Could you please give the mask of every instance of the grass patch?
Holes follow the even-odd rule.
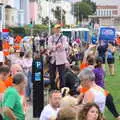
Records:
[[[120,61],[118,60],[118,56],[116,56],[115,68],[116,74],[115,72],[115,76],[109,76],[107,71],[107,74],[105,82],[106,88],[108,91],[109,89],[109,91],[112,95],[114,99],[114,102],[119,113],[120,113]],[[112,115],[107,109],[106,107],[105,113],[106,119],[109,120],[115,120],[115,119]],[[108,72],[108,68],[107,66],[107,70]]]

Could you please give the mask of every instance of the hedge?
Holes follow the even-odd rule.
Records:
[[[36,34],[38,34],[42,32],[47,32],[48,30],[48,26],[44,25],[35,25],[32,27],[31,28],[28,24],[27,26],[21,27],[9,27],[10,33],[15,36],[18,35],[24,36],[29,35],[31,35],[31,31],[33,35]]]

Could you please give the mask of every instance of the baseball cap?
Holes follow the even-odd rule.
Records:
[[[61,28],[61,25],[59,24],[57,24],[53,27],[56,28]]]

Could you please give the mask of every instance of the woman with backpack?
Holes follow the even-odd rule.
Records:
[[[107,56],[107,61],[109,69],[109,71],[110,75],[114,75],[115,73],[115,65],[114,67],[115,59],[114,55],[116,48],[114,46],[113,42],[109,42],[108,44],[107,53],[106,52]]]

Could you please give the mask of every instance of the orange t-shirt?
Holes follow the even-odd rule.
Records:
[[[3,44],[3,50],[4,56],[8,56],[9,54],[9,50],[10,46],[8,42],[4,41]]]
[[[5,41],[3,43],[3,49],[9,49],[10,47],[9,43]]]
[[[9,87],[13,85],[13,80],[11,76],[9,76],[7,80],[4,81],[7,88],[8,87]]]
[[[4,82],[5,81],[0,80],[0,93],[4,93],[7,87],[6,86]]]
[[[4,55],[4,56],[8,56],[9,55],[9,51],[3,51]]]
[[[4,81],[4,83],[6,87],[7,88],[12,86],[13,84],[13,79],[10,75],[7,80]],[[20,95],[25,95],[25,93],[23,92],[21,92]]]
[[[82,87],[80,89],[80,93],[84,93],[84,94],[90,89]]]
[[[15,45],[14,48],[15,50],[19,50],[20,48],[20,46],[19,45]]]
[[[80,70],[82,70],[87,67],[88,67],[88,64],[86,63],[81,63],[80,68]]]
[[[15,42],[16,43],[20,43],[22,39],[22,37],[18,35],[17,37],[16,35]]]

